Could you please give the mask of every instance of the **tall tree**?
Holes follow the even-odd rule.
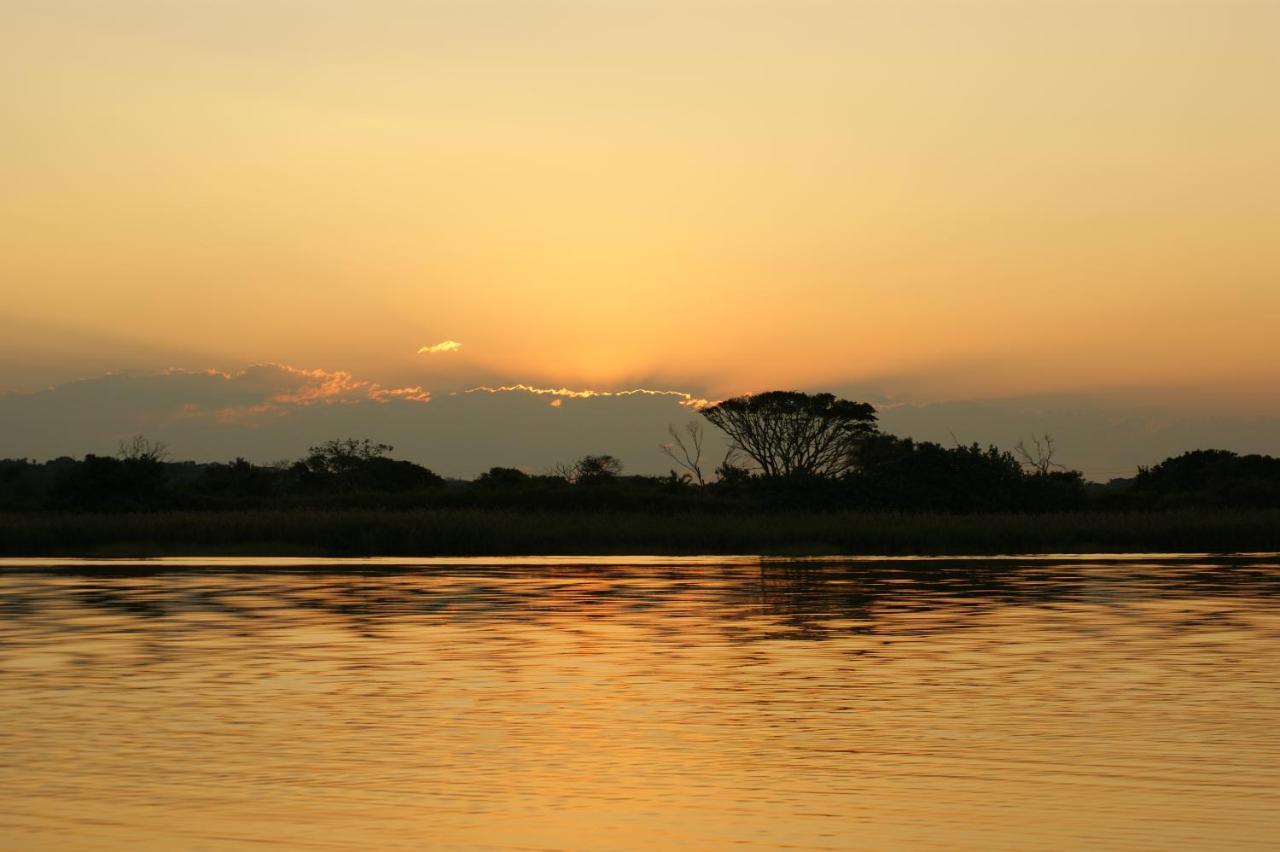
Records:
[[[709,421],[727,434],[735,447],[754,461],[766,477],[783,477],[800,475],[821,476],[838,476],[851,469],[858,441],[876,432],[876,412],[871,404],[840,399],[829,393],[810,394],[794,391],[770,391],[764,393],[740,396],[704,408],[700,411]]]

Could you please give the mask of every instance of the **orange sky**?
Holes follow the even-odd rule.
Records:
[[[4,10],[0,235],[1,320],[11,332],[0,346],[0,387],[20,388],[127,366],[227,369],[267,361],[346,371],[388,384],[450,388],[476,381],[617,389],[643,383],[715,396],[774,386],[866,386],[918,400],[1044,392],[1129,390],[1275,407],[1280,385],[1280,239],[1280,5],[1272,2],[984,2],[477,0],[467,2],[215,0],[17,1]],[[432,355],[419,350],[448,340],[462,346]]]

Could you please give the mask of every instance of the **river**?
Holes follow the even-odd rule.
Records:
[[[1092,556],[998,559],[819,559],[702,558],[442,560],[190,559],[132,561],[0,560],[0,848],[8,850],[457,849],[1265,849],[1280,837],[1280,557]]]

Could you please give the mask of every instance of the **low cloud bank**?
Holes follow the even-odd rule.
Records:
[[[184,370],[112,374],[67,383],[40,392],[0,394],[0,457],[46,458],[114,453],[119,441],[139,433],[165,442],[178,459],[227,460],[240,455],[259,463],[298,457],[311,445],[336,437],[364,436],[395,445],[395,456],[416,461],[448,476],[471,477],[494,465],[537,471],[591,453],[616,455],[631,473],[662,474],[671,467],[658,446],[668,439],[666,426],[700,418],[696,409],[707,401],[685,391],[637,389],[606,391],[512,385],[487,386],[434,396],[421,386],[388,387],[347,374],[268,363],[233,372]],[[1035,433],[1052,432],[1061,451],[1059,460],[1096,480],[1132,475],[1136,468],[1197,447],[1280,454],[1280,418],[1254,416],[1208,415],[1062,397],[1051,399],[949,402],[924,405],[879,404],[882,429],[894,434],[945,443],[994,443],[1006,450]],[[721,435],[708,427],[708,469],[719,463],[725,448]]]
[[[367,436],[396,446],[395,456],[420,462],[445,475],[471,477],[495,465],[539,471],[589,453],[608,453],[624,458],[631,473],[664,473],[668,467],[658,447],[666,438],[667,425],[693,419],[693,397],[680,391],[581,391],[513,386],[434,396],[420,387],[386,387],[348,374],[274,364],[253,366],[237,372],[172,370],[156,373],[110,374],[60,385],[41,392],[0,394],[1,456],[43,459],[64,455],[113,454],[119,441],[139,433],[167,443],[175,459],[226,460],[240,455],[258,463],[300,457],[309,445],[340,436]]]

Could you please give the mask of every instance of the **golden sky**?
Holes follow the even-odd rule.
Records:
[[[867,386],[921,400],[1062,391],[1202,393],[1247,407],[1280,397],[1280,2],[1101,2],[604,0],[7,0],[1,13],[0,164],[0,319],[13,328],[0,387],[23,387],[22,361],[80,374],[135,365],[226,369],[264,361],[351,372],[383,383],[437,388],[478,378],[579,387],[671,386],[713,396],[777,386]]]

